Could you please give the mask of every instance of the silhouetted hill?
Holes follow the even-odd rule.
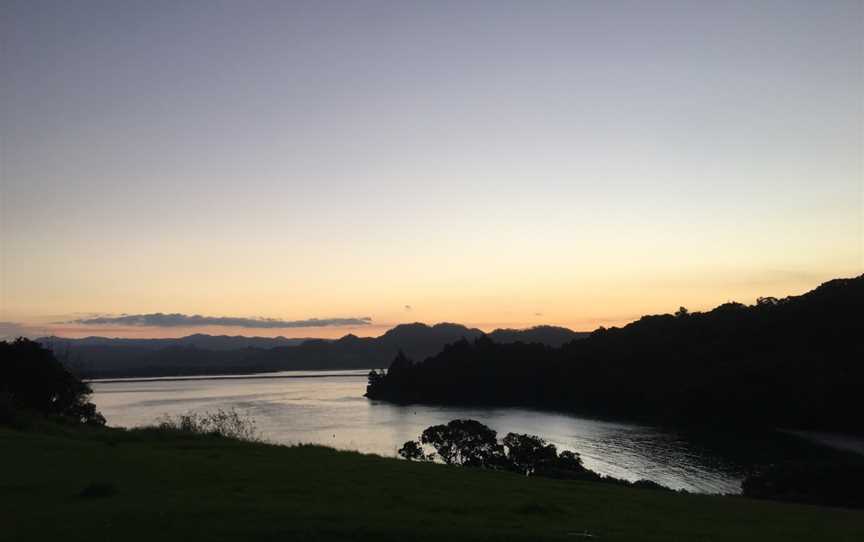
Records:
[[[525,344],[498,344],[485,337],[448,346],[443,352],[421,363],[394,363],[386,377],[377,377],[367,392],[369,397],[405,402],[453,403],[531,406],[653,421],[797,427],[864,433],[864,421],[860,418],[859,389],[864,377],[864,278],[832,280],[803,295],[781,299],[760,298],[754,306],[729,302],[705,313],[692,313],[680,309],[676,314],[646,316],[621,328],[599,329],[585,339],[568,343],[559,348]]]
[[[481,330],[452,323],[441,323],[430,326],[420,323],[398,325],[388,331],[378,339],[391,348],[402,349],[405,354],[415,359],[421,360],[440,352],[445,345],[464,338],[470,340],[476,339],[484,334]]]
[[[64,362],[79,373],[91,378],[102,377],[154,376],[330,369],[363,369],[387,366],[400,349],[415,359],[424,359],[440,352],[445,345],[464,339],[473,340],[484,335],[482,331],[457,324],[443,323],[430,326],[420,323],[397,325],[378,338],[362,338],[349,334],[337,340],[215,336],[198,334],[176,339],[112,339],[101,337],[78,339],[47,337],[37,340],[53,349]],[[565,335],[563,328],[549,328],[559,330],[552,334],[538,334],[535,329],[522,331],[506,330],[507,338],[525,341],[543,340],[545,335],[557,341]]]
[[[559,347],[573,340],[581,339],[590,335],[590,332],[576,332],[567,328],[554,326],[543,325],[525,329],[497,329],[486,335],[496,343],[511,343],[515,342],[532,343],[537,343],[555,347]]]
[[[306,369],[333,369],[386,367],[400,349],[407,354],[420,360],[440,352],[445,345],[463,339],[473,339],[483,335],[482,331],[455,324],[438,324],[431,326],[419,323],[399,325],[389,330],[382,336],[375,338],[362,338],[352,335],[348,335],[336,341],[310,340],[293,347],[279,347],[250,354],[246,361],[255,366],[274,366],[279,364]]]

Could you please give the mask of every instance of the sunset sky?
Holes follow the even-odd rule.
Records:
[[[377,335],[399,322],[457,322],[486,329],[552,324],[583,330],[626,323],[643,314],[705,309],[727,301],[803,293],[828,279],[864,273],[862,230],[864,165],[864,2],[854,1],[642,2],[590,1],[390,2],[51,2],[5,1],[0,8],[0,335],[178,336],[196,332],[297,336]]]

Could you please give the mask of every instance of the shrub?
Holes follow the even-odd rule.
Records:
[[[230,439],[260,443],[261,439],[254,420],[249,415],[240,413],[232,407],[231,409],[219,409],[214,411],[201,413],[191,412],[174,416],[164,415],[157,420],[157,429],[199,435],[216,435]]]

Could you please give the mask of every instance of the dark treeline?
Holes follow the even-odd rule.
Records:
[[[424,430],[417,441],[407,441],[397,453],[408,461],[433,461],[437,459],[446,464],[474,468],[508,471],[530,476],[572,480],[602,481],[632,487],[670,490],[668,488],[649,480],[639,480],[635,482],[600,475],[584,466],[579,454],[568,450],[558,452],[556,446],[535,435],[507,433],[499,443],[496,431],[475,420],[467,419],[456,419],[448,423],[431,426]],[[427,448],[433,448],[435,453],[427,453]]]
[[[864,276],[851,279],[833,280],[804,295],[781,299],[761,298],[752,307],[730,302],[707,312],[690,312],[682,308],[675,314],[648,316],[621,328],[599,329],[586,338],[554,348],[538,344],[499,344],[485,337],[458,341],[422,363],[413,364],[405,355],[398,355],[387,373],[371,373],[367,397],[402,402],[531,406],[603,416],[712,426],[718,424],[803,428],[864,433],[858,397],[864,371]]]

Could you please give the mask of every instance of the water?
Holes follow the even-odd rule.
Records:
[[[578,451],[587,467],[599,473],[629,480],[648,479],[675,489],[712,493],[739,493],[741,481],[753,461],[723,453],[676,432],[649,426],[601,421],[569,415],[516,408],[475,408],[432,406],[400,406],[365,399],[366,371],[335,371],[331,372],[287,372],[253,376],[182,379],[162,378],[127,381],[98,381],[92,383],[95,404],[112,426],[132,427],[152,424],[160,416],[233,407],[253,417],[265,440],[283,444],[312,443],[392,457],[405,441],[415,439],[426,427],[459,418],[476,419],[498,431],[500,437],[510,431],[538,435],[564,449]]]

